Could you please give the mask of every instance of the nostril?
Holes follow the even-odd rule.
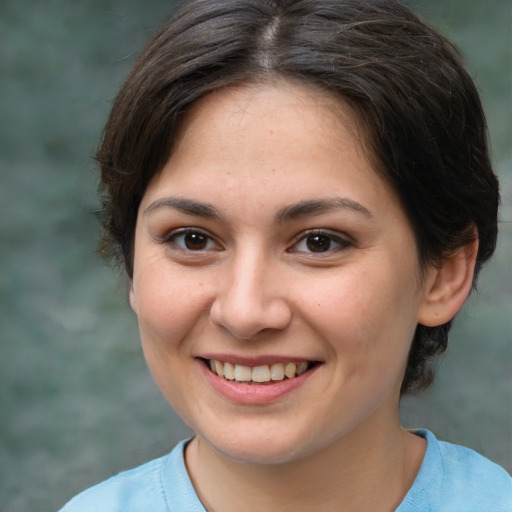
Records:
[[[212,304],[210,311],[210,319],[213,324],[227,331],[233,336],[242,340],[249,340],[272,331],[286,329],[291,320],[291,311],[286,302],[279,299],[271,300],[267,302],[245,301],[233,301],[218,299]]]

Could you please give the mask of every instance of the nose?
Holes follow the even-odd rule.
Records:
[[[218,291],[210,309],[210,317],[212,322],[226,330],[236,338],[244,340],[254,339],[264,332],[284,330],[290,324],[292,313],[278,271],[274,270],[264,261],[256,256],[244,258],[240,257],[231,264],[228,271],[219,276],[222,281],[218,283]]]

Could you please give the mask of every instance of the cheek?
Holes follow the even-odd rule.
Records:
[[[186,422],[190,421],[188,414],[188,395],[182,392],[193,377],[194,365],[190,365],[191,341],[199,335],[206,324],[202,319],[208,317],[208,300],[204,291],[207,286],[199,279],[195,279],[172,268],[167,264],[146,267],[138,266],[139,272],[134,276],[133,293],[144,356],[155,381],[168,402]]]
[[[152,343],[166,346],[179,344],[197,323],[198,319],[203,313],[207,314],[210,302],[205,291],[205,286],[200,278],[194,278],[190,274],[184,275],[178,271],[160,265],[135,275],[132,293],[141,333],[143,344]]]
[[[395,357],[399,354],[395,351],[407,352],[416,326],[416,307],[417,299],[414,288],[408,279],[402,278],[402,273],[385,268],[378,271],[365,270],[341,271],[335,276],[327,276],[322,281],[308,283],[308,295],[304,297],[303,310],[310,311],[309,323],[315,325],[333,350],[351,353],[357,359],[371,360]]]

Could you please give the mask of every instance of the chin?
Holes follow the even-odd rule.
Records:
[[[224,432],[217,436],[211,436],[199,435],[217,454],[236,462],[249,465],[275,465],[286,464],[304,457],[314,451],[314,447],[310,446],[310,441],[297,436],[298,432],[288,432],[282,428],[269,429],[265,432],[234,432],[230,431]]]
[[[274,443],[263,440],[252,440],[241,445],[233,446],[233,444],[217,446],[212,446],[215,451],[222,456],[236,462],[248,465],[279,465],[289,463],[297,459],[295,452],[291,451],[280,442],[278,447]]]

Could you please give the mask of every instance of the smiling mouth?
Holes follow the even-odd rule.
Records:
[[[254,366],[254,367],[230,363],[212,359],[204,360],[213,373],[226,380],[249,384],[269,384],[280,381],[296,378],[309,370],[315,366],[316,362],[302,362],[298,363],[290,362],[276,363],[269,365]]]

